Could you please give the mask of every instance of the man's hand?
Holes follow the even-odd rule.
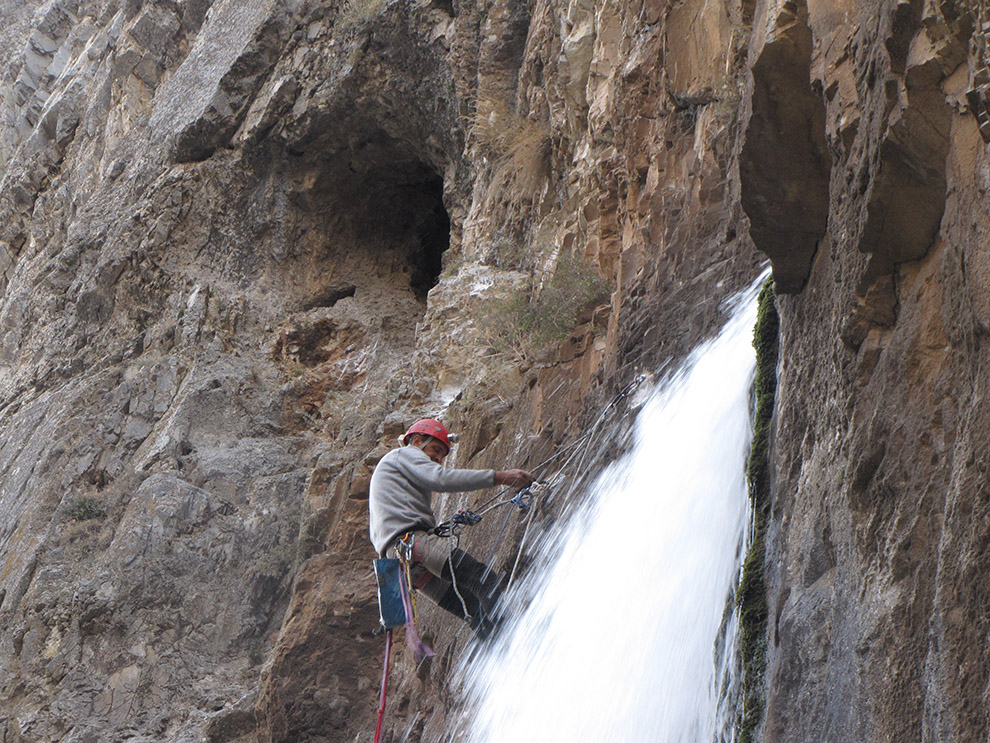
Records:
[[[512,487],[526,487],[535,482],[535,477],[530,473],[524,470],[518,469],[503,471],[495,471],[495,485],[504,485]]]

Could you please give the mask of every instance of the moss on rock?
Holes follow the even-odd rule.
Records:
[[[779,345],[779,323],[772,277],[764,285],[758,300],[758,314],[753,341],[757,358],[755,386],[756,408],[754,431],[747,472],[748,487],[754,515],[752,540],[745,560],[736,602],[740,615],[740,640],[743,670],[742,691],[742,707],[739,720],[739,743],[751,743],[762,721],[765,702],[763,681],[766,651],[767,599],[764,573],[765,539],[770,503],[769,445],[776,387],[776,373]]]

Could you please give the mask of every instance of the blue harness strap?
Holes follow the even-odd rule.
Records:
[[[386,629],[405,625],[408,620],[402,594],[402,583],[406,579],[400,560],[392,558],[379,558],[374,561],[374,569],[378,586],[377,590],[381,625]]]

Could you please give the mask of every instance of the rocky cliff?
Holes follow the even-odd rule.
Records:
[[[750,51],[753,86],[740,170],[752,237],[780,269],[781,358],[772,457],[772,502],[767,559],[769,598],[766,741],[805,741],[816,730],[823,740],[983,741],[990,732],[990,661],[987,630],[988,546],[986,375],[988,318],[986,248],[990,225],[987,98],[989,13],[985,2],[827,3],[760,6]],[[770,153],[765,142],[778,137],[780,148]]]
[[[984,740],[988,734],[987,536],[984,337],[987,333],[988,120],[987,12],[981,3],[947,0],[808,2],[514,0],[2,0],[0,107],[0,729],[3,741],[371,741],[382,650],[365,525],[369,474],[411,418],[437,413],[462,434],[455,466],[536,466],[577,438],[630,378],[676,359],[722,322],[721,301],[772,260],[781,321],[779,378],[770,449],[771,497],[766,553],[766,673],[752,675],[766,714],[749,722],[765,740]],[[408,658],[397,658],[386,736],[407,741],[441,739],[454,698],[447,682],[467,639],[456,623],[424,606],[422,625],[439,657],[417,675]],[[497,538],[484,524],[470,538],[485,553]],[[447,496],[436,505],[447,513],[463,501]],[[512,533],[497,558],[514,558]]]

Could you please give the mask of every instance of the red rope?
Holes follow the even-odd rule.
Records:
[[[380,695],[380,700],[374,743],[380,743],[383,720],[386,703],[386,694],[387,690],[390,666],[390,659],[392,646],[393,632],[391,628],[386,631],[385,660]]]

